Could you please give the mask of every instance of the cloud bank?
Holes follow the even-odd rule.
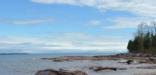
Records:
[[[121,41],[123,42],[119,41],[122,39],[118,38],[113,38],[97,37],[80,34],[81,35],[68,34],[64,34],[66,35],[62,35],[55,37],[51,37],[44,39],[46,38],[38,38],[20,37],[1,37],[0,40],[0,48],[1,52],[6,52],[10,50],[12,51],[14,50],[20,52],[31,52],[29,53],[36,52],[67,52],[65,51],[72,52],[80,52],[91,51],[100,52],[98,51],[105,52],[110,52],[114,50],[116,50],[116,52],[123,52],[127,49],[125,48],[127,41]],[[3,51],[4,50],[6,51]]]
[[[144,16],[156,17],[156,0],[30,0],[35,3],[50,4],[63,4],[77,6],[85,6],[95,8],[101,11],[113,10],[116,11],[127,11],[133,13],[137,15]]]
[[[20,19],[16,20],[17,19],[12,19],[0,18],[0,23],[10,24],[15,25],[34,25],[46,23],[50,23],[54,21],[53,19],[23,19],[25,20]]]
[[[145,22],[148,22],[155,21],[156,15],[156,0],[30,0],[35,3],[46,4],[60,4],[73,6],[84,7],[88,7],[96,9],[103,12],[112,11],[116,11],[127,12],[135,15],[135,17],[121,17],[123,16],[116,18],[112,18],[111,21],[113,24],[114,25],[103,27],[106,29],[120,29],[131,28],[135,28],[137,27],[139,23],[147,21]],[[101,24],[102,24],[100,20],[91,20],[88,24],[91,26],[101,26]],[[103,24],[105,24],[104,22]]]

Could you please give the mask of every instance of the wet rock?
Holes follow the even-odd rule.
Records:
[[[35,75],[59,75],[58,71],[50,69],[46,69],[48,70],[42,70],[38,71]]]
[[[35,75],[88,75],[84,72],[80,71],[74,71],[70,72],[66,70],[62,70],[62,69],[58,71],[56,70],[50,69],[46,69],[48,70],[42,70],[38,71]]]
[[[122,59],[121,60],[120,59],[118,63],[125,63],[129,65],[132,64],[137,64],[138,62],[132,59],[124,59],[126,60]]]
[[[156,64],[156,58],[154,57],[149,57],[147,61],[154,64],[155,62]]]
[[[135,61],[133,60],[127,60],[126,64],[127,62],[127,64],[131,64]]]

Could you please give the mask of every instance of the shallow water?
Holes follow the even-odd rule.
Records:
[[[118,61],[116,60],[112,60],[96,61],[81,61],[65,62],[53,62],[49,60],[42,60],[39,58],[48,57],[53,57],[56,55],[50,55],[46,54],[48,55],[0,55],[0,74],[3,75],[34,75],[38,70],[49,69],[57,69],[61,68],[71,70],[82,70],[86,72],[90,75],[132,75],[142,73],[152,72],[156,72],[156,70],[154,69],[137,69],[134,67],[141,66],[156,66],[156,65],[144,64],[139,64],[130,65],[118,63]],[[113,67],[128,68],[128,70],[116,71],[109,71],[97,72],[99,73],[89,70],[88,68],[92,66],[96,66]]]

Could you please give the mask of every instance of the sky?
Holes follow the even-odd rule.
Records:
[[[61,52],[127,52],[127,46],[128,40],[133,39],[134,34],[137,28],[138,24],[143,22],[148,23],[155,21],[156,17],[156,0],[0,0],[0,53],[9,52],[15,52],[42,53],[46,53],[52,52],[50,53]]]

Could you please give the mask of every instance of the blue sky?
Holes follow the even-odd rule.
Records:
[[[155,20],[156,10],[156,1],[154,0],[97,0],[10,0],[0,0],[0,11],[1,9],[0,16],[0,52],[44,52],[87,52],[91,51],[102,52],[122,52],[126,51],[127,40],[132,39],[137,26],[141,22],[145,22],[149,23]]]

